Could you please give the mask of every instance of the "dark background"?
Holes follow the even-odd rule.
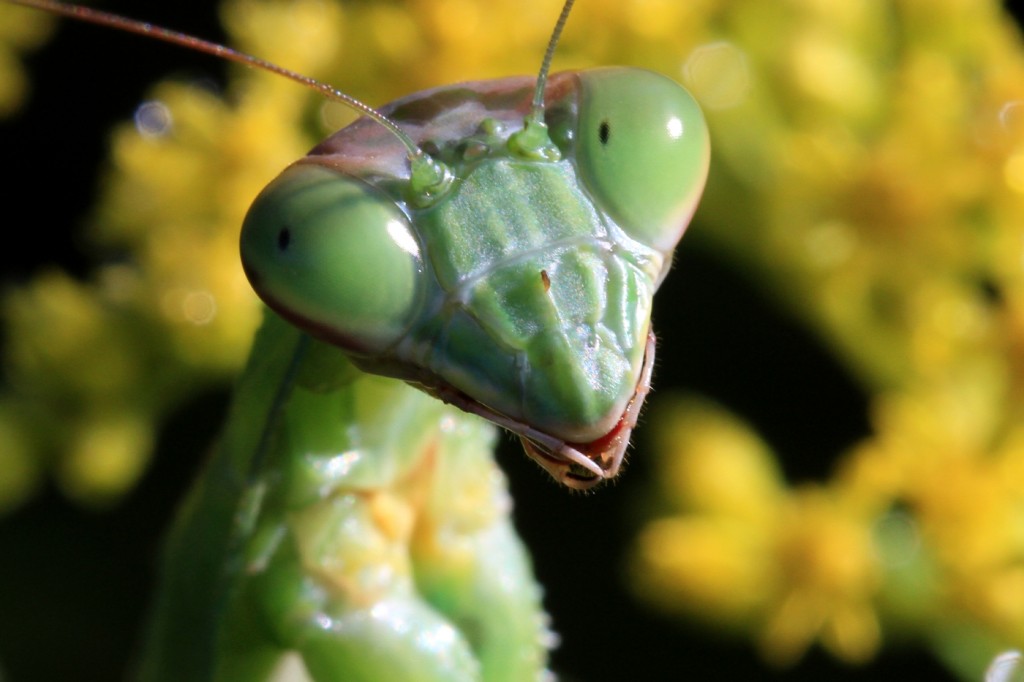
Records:
[[[52,489],[0,522],[0,681],[123,680],[150,594],[158,542],[223,416],[227,393],[203,396],[168,420],[154,464],[136,490],[119,506],[101,513],[70,505]],[[718,638],[706,628],[654,614],[624,591],[623,559],[641,521],[639,514],[653,471],[643,457],[632,457],[626,474],[615,484],[589,495],[568,494],[556,486],[508,439],[499,453],[516,501],[515,520],[531,551],[562,646],[553,654],[553,668],[567,680],[677,679],[772,680],[900,680],[910,677],[940,682],[954,679],[923,649],[910,644],[885,650],[867,667],[849,669],[814,649],[796,667],[779,672],[764,668],[746,642]],[[675,387],[711,396],[748,420],[786,458],[782,465],[789,481],[824,479],[831,469],[831,457],[867,433],[866,397],[809,332],[761,295],[756,285],[689,239],[678,250],[675,268],[656,300],[655,323],[661,353],[654,381],[660,393]],[[91,204],[111,122],[128,118],[150,84],[169,74],[219,79],[223,68],[209,57],[64,20],[50,45],[29,59],[34,95],[20,114],[0,126],[0,151],[9,179],[3,182],[7,233],[0,260],[6,283],[22,281],[45,264],[55,264],[84,277],[89,263],[70,235],[56,230],[75,226]],[[103,7],[219,41],[223,37],[212,2],[162,3],[118,0]],[[645,430],[636,435],[643,453]],[[32,214],[15,216],[28,205]]]

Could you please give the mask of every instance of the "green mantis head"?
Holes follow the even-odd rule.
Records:
[[[404,146],[371,122],[361,121],[335,135],[276,179],[253,204],[242,231],[242,260],[256,291],[273,309],[311,333],[341,346],[363,370],[407,380],[521,435],[528,453],[562,483],[581,489],[616,475],[646,390],[655,347],[650,329],[651,302],[703,189],[709,157],[707,132],[699,108],[687,92],[666,77],[638,69],[614,68],[553,75],[548,83],[546,117],[540,125],[543,155],[517,142],[517,132],[538,121],[530,110],[531,78],[456,85],[410,96],[389,107],[392,118],[454,175],[450,187],[425,201],[415,192]]]

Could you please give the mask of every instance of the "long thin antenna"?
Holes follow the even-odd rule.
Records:
[[[413,176],[433,193],[450,183],[450,172],[446,167],[430,157],[394,122],[373,108],[332,86],[260,58],[247,54],[226,46],[148,23],[95,9],[48,0],[7,0],[15,4],[51,12],[55,14],[152,38],[254,68],[260,69],[285,77],[320,93],[329,99],[340,102],[375,121],[393,133],[407,149]]]
[[[512,135],[509,140],[510,148],[525,158],[549,161],[558,161],[561,157],[561,152],[551,140],[544,119],[544,98],[550,67],[555,50],[575,0],[566,0],[549,40],[538,75],[530,111],[525,118],[523,128]]]
[[[557,46],[575,0],[566,0],[548,43],[537,79],[537,84],[532,104],[532,108],[535,113],[543,111],[544,105],[544,94],[551,63]]]

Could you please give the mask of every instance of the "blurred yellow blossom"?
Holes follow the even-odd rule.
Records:
[[[1000,413],[996,405],[984,415],[953,394],[936,391],[923,394],[879,398],[875,423],[878,435],[854,449],[838,473],[835,486],[863,498],[874,495],[911,512],[921,560],[944,582],[942,592],[935,594],[929,607],[978,624],[998,641],[1014,643],[1024,640],[1024,568],[1019,561],[1024,548],[1024,425],[1019,423],[987,424],[987,416]]]
[[[816,639],[844,661],[859,662],[868,659],[880,645],[880,629],[873,602],[879,587],[879,565],[871,539],[870,516],[835,492],[812,485],[788,492],[768,448],[752,432],[722,410],[699,402],[664,403],[656,416],[657,438],[664,455],[657,478],[676,514],[652,522],[640,535],[632,575],[638,591],[663,607],[712,618],[731,629],[749,629],[756,638],[766,659],[779,664],[791,663]]]
[[[0,118],[7,117],[18,109],[29,89],[28,79],[20,61],[23,54],[36,49],[48,39],[55,21],[52,17],[36,11],[5,3],[0,6]]]
[[[769,550],[766,544],[784,490],[770,453],[754,434],[725,412],[697,403],[663,406],[656,416],[658,446],[664,452],[657,478],[666,490],[684,492],[673,499],[686,514],[654,521],[641,534],[638,546],[639,560],[631,583],[653,601],[697,614],[706,613],[725,624],[740,625],[762,607],[773,580],[769,564],[762,559]]]
[[[241,270],[237,255],[238,229],[250,201],[269,180],[312,145],[320,131],[307,131],[302,124],[315,98],[281,78],[241,68],[226,98],[175,81],[157,85],[142,108],[142,122],[126,123],[114,132],[111,144],[113,167],[87,236],[102,252],[133,253],[132,261],[101,264],[90,281],[81,284],[60,273],[48,273],[7,295],[4,306],[10,346],[5,359],[10,387],[8,398],[0,403],[0,420],[22,445],[5,455],[20,462],[1,473],[7,506],[22,498],[40,477],[31,470],[52,465],[62,489],[79,499],[99,504],[115,499],[133,484],[145,467],[160,419],[198,389],[227,382],[241,366],[259,316],[258,304]],[[252,45],[253,51],[280,55],[282,45],[306,45],[305,53],[289,53],[289,66],[314,75],[337,55],[330,41],[303,41],[308,23],[337,23],[337,7],[312,1],[303,3],[241,2],[226,5],[227,25],[251,31],[261,43]],[[278,20],[286,4],[294,22]]]
[[[1024,145],[1024,48],[1015,26],[996,2],[890,0],[883,3],[794,0],[775,4],[734,1],[705,17],[716,39],[692,52],[683,75],[707,107],[716,155],[696,234],[728,253],[833,348],[870,397],[872,432],[842,455],[832,479],[794,487],[779,479],[759,519],[743,522],[732,507],[708,505],[709,492],[670,473],[661,475],[666,510],[643,531],[636,546],[632,572],[651,601],[713,620],[727,619],[758,642],[767,660],[789,663],[816,642],[848,662],[868,660],[881,645],[884,633],[903,631],[925,639],[967,679],[977,679],[996,652],[1024,645],[1024,491],[1020,486],[1024,457],[1024,336],[1024,201],[1019,163]],[[659,450],[665,471],[696,470],[690,460],[720,460],[724,450],[752,437],[740,424],[701,443],[670,424],[724,424],[724,416],[690,404],[662,412]],[[725,590],[707,572],[746,561],[762,568],[726,573],[735,583]],[[745,477],[764,470],[764,445],[749,445]]]

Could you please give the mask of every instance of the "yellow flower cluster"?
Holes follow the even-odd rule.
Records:
[[[655,418],[662,431],[663,496],[673,511],[644,529],[632,560],[639,593],[754,637],[768,659],[785,664],[817,642],[846,661],[868,660],[896,622],[926,637],[974,678],[998,646],[1024,644],[1024,432],[1024,48],[997,0],[692,0],[580,0],[555,59],[557,68],[622,62],[656,69],[686,83],[705,107],[713,137],[712,174],[696,234],[763,283],[834,350],[871,397],[873,434],[846,453],[832,480],[790,488],[775,469],[774,456],[740,420],[703,403],[665,404]],[[53,272],[6,297],[9,390],[0,399],[0,507],[26,496],[47,463],[71,495],[106,500],[131,486],[149,456],[155,423],[192,390],[229,377],[241,362],[258,311],[235,254],[238,228],[247,205],[265,183],[325,133],[351,119],[350,113],[273,76],[238,70],[225,99],[175,83],[160,84],[136,123],[114,132],[112,170],[90,234],[99,244],[133,252],[132,263],[101,266],[87,284]],[[379,104],[415,90],[462,80],[535,72],[561,1],[415,0],[380,2],[229,0],[222,11],[233,44]]]
[[[673,513],[650,523],[639,536],[631,578],[640,595],[671,609],[710,619],[727,629],[752,632],[765,659],[776,664],[792,663],[815,640],[846,661],[861,662],[870,657],[880,644],[881,628],[874,602],[883,580],[882,567],[872,536],[878,512],[849,491],[826,486],[805,486],[795,490],[787,489],[769,449],[744,425],[721,408],[694,399],[661,404],[656,415],[660,457],[659,477],[661,492],[673,501]]]
[[[790,488],[769,465],[775,458],[757,438],[720,410],[700,403],[676,405],[660,416],[663,495],[672,510],[644,530],[635,550],[633,572],[640,591],[656,602],[697,614],[751,634],[770,661],[790,663],[816,642],[847,662],[865,661],[875,653],[885,632],[903,628],[933,643],[939,653],[968,678],[978,680],[987,661],[1005,646],[1024,646],[1024,372],[1024,185],[1020,182],[1024,144],[1024,50],[1014,25],[995,2],[893,0],[884,3],[793,0],[781,3],[734,2],[715,11],[710,23],[718,37],[692,52],[684,75],[708,110],[715,158],[698,232],[735,259],[831,346],[870,396],[872,434],[846,451],[830,481]]]
[[[114,131],[111,141],[112,168],[87,237],[101,251],[132,252],[133,261],[99,265],[90,281],[80,283],[61,272],[49,272],[7,295],[2,305],[10,339],[5,359],[9,388],[0,400],[0,510],[29,496],[48,466],[66,494],[92,504],[114,500],[136,481],[149,458],[159,420],[197,390],[227,382],[241,366],[259,317],[258,303],[241,270],[237,255],[239,226],[252,199],[283,167],[305,153],[319,134],[303,129],[313,97],[282,78],[240,68],[225,98],[184,83],[169,82],[157,85],[131,122]],[[336,59],[332,40],[307,40],[311,26],[336,24],[337,8],[313,1],[302,3],[236,3],[225,6],[225,21],[235,33],[253,36],[251,50],[282,58],[280,45],[302,45],[305,50],[289,52],[287,61],[294,69],[315,74],[324,62]],[[18,12],[31,20],[41,13]]]
[[[5,3],[0,6],[0,119],[10,115],[21,105],[29,87],[28,78],[20,61],[22,55],[36,49],[49,37],[54,22],[52,17],[30,10]]]

